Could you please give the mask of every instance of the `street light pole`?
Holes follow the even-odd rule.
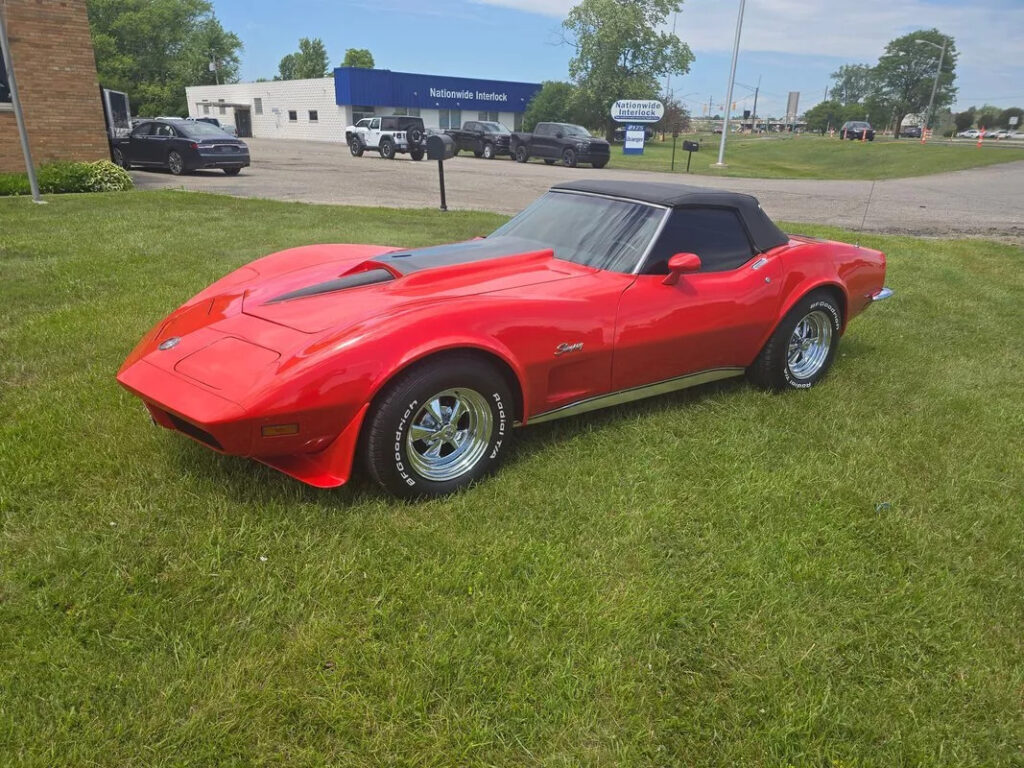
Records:
[[[745,5],[745,0],[740,0],[731,65],[726,98],[724,106],[725,113],[717,163],[713,165],[717,167],[725,167],[724,156],[730,116],[731,116],[733,88],[738,56]]]
[[[933,112],[934,99],[936,94],[945,53],[947,41],[944,39],[942,45],[940,46],[930,41],[922,39],[916,39],[915,42],[919,44],[926,44],[939,49],[940,53],[936,69],[935,77],[929,101],[927,112],[926,128],[931,128],[934,117]]]
[[[33,202],[41,204],[45,204],[40,195],[40,191],[31,154],[27,131],[18,91],[9,41],[7,33],[4,11],[0,8],[0,48],[2,52],[4,64],[7,73],[8,85],[17,125]]]

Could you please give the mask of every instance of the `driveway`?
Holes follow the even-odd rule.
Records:
[[[463,155],[445,163],[448,209],[472,209],[516,213],[553,184],[567,180],[590,178],[688,183],[754,194],[773,219],[858,229],[864,216],[869,194],[871,199],[864,225],[865,231],[928,236],[986,236],[1024,244],[1024,161],[937,175],[874,182],[866,181],[831,181],[725,178],[582,167],[573,169],[533,162],[523,165],[504,158],[488,161]],[[436,207],[439,203],[436,162],[413,162],[406,155],[389,162],[368,151],[362,158],[352,158],[344,144],[248,138],[255,164],[234,178],[215,170],[175,178],[166,172],[132,171],[138,189],[169,187],[288,201],[391,207]]]

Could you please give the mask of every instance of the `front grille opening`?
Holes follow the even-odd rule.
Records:
[[[198,441],[218,450],[223,450],[222,446],[216,438],[211,434],[188,422],[172,413],[167,412],[168,417],[174,425],[175,429],[189,436]]]

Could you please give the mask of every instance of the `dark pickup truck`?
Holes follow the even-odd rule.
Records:
[[[560,160],[565,166],[574,167],[580,163],[589,163],[595,168],[602,168],[608,163],[610,155],[610,145],[606,140],[594,137],[582,126],[564,123],[541,122],[536,125],[532,133],[515,132],[511,134],[511,152],[517,162],[526,162],[533,157],[540,158],[550,165]]]
[[[507,127],[499,122],[477,121],[466,121],[460,129],[445,130],[446,134],[452,137],[455,143],[454,152],[469,151],[479,158],[491,159],[497,156],[510,154],[510,139],[511,133]]]

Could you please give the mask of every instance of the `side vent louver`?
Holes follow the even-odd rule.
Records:
[[[304,287],[278,296],[265,303],[270,304],[340,291],[352,288],[390,281],[394,279],[394,275],[386,269],[371,269],[324,282]]]

